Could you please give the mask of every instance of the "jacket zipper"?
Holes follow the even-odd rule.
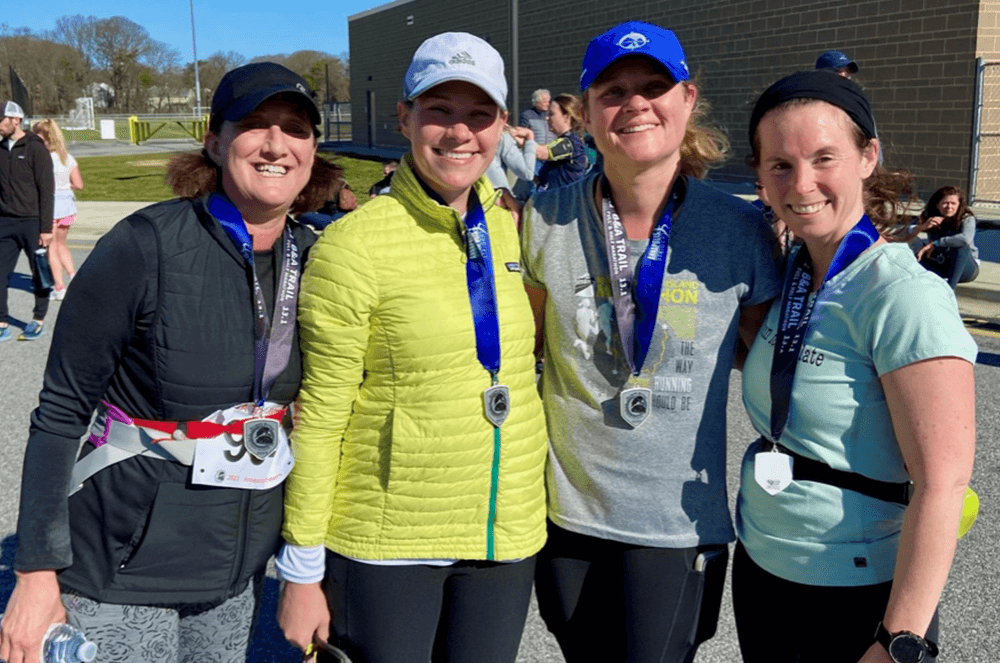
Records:
[[[249,533],[250,529],[248,523],[250,511],[251,493],[254,491],[246,490],[242,490],[242,499],[239,522],[239,529],[237,539],[237,548],[234,555],[234,566],[233,573],[226,589],[227,597],[230,598],[235,595],[235,589],[239,579],[246,564],[247,551],[249,547],[248,543]]]
[[[494,427],[493,444],[493,460],[491,470],[491,480],[487,529],[487,560],[495,561],[495,522],[497,501],[499,466],[501,444],[500,427]]]

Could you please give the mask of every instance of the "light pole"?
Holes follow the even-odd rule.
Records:
[[[196,117],[200,118],[202,114],[201,89],[200,87],[199,70],[195,33],[195,26],[193,4],[193,0],[189,0],[191,20],[192,38],[194,65],[195,86],[196,98]]]

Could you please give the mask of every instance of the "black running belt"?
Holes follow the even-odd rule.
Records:
[[[855,473],[835,469],[822,462],[802,456],[779,444],[775,445],[762,438],[764,450],[769,450],[774,445],[780,452],[793,457],[793,480],[817,482],[852,491],[880,500],[905,506],[911,501],[912,482],[894,483],[877,480]]]

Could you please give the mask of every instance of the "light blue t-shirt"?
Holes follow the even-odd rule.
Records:
[[[930,358],[952,356],[975,362],[977,346],[962,324],[953,293],[944,281],[921,267],[906,244],[886,244],[871,248],[819,290],[795,374],[788,420],[780,442],[793,452],[820,461],[836,469],[858,473],[877,480],[900,483],[908,480],[879,377],[904,366]],[[816,482],[795,482],[773,497],[760,488],[754,478],[754,458],[760,442],[752,444],[743,459],[737,514],[737,534],[753,560],[768,572],[796,583],[829,586],[860,586],[890,581],[893,575],[905,507]],[[761,435],[769,436],[771,409],[769,385],[779,309],[778,302],[771,309],[748,356],[743,373],[743,400],[752,422]]]

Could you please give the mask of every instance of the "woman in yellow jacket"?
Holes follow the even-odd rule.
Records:
[[[303,649],[327,639],[365,662],[514,662],[526,614],[536,554],[545,540],[544,469],[546,436],[541,404],[535,388],[532,315],[519,272],[518,241],[510,213],[495,204],[497,195],[483,175],[494,156],[507,116],[502,57],[487,42],[466,33],[444,33],[425,41],[417,51],[404,80],[404,100],[397,106],[401,127],[413,147],[394,176],[391,191],[330,226],[314,247],[302,281],[300,320],[304,373],[293,445],[297,463],[287,483],[284,547],[277,563],[286,582],[278,618],[289,640]]]

